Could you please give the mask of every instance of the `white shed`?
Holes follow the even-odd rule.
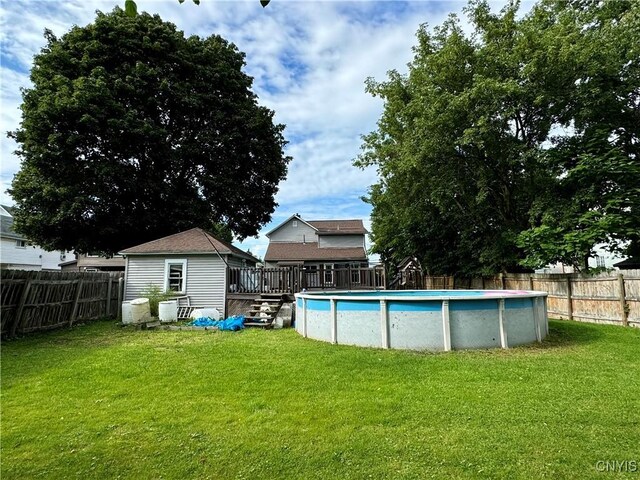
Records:
[[[179,297],[183,298],[181,305],[188,303],[193,306],[217,308],[221,312],[225,312],[227,285],[227,267],[254,267],[258,259],[225,241],[219,239],[199,228],[189,230],[126,249],[118,252],[126,258],[124,300],[131,300],[142,296],[143,291],[151,285],[159,286],[162,291],[172,290]]]

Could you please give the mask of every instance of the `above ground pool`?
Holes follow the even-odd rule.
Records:
[[[546,300],[547,292],[502,290],[422,290],[418,291],[383,291],[305,292],[296,294],[296,331],[306,337],[339,344],[400,349],[447,351],[454,349],[503,348],[540,341],[548,334]]]

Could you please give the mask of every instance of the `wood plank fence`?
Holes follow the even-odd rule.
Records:
[[[123,287],[123,275],[120,271],[116,273],[102,272],[53,272],[10,270],[0,270],[1,297],[0,318],[2,338],[10,337],[31,332],[72,325],[75,321],[119,316]]]
[[[595,276],[580,274],[503,274],[491,277],[478,277],[424,276],[413,282],[404,282],[411,288],[438,289],[499,289],[544,291],[548,293],[547,309],[549,317],[597,323],[601,323],[640,327],[640,270],[628,270],[600,274]]]

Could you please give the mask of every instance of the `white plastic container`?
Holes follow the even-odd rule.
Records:
[[[122,304],[122,314],[121,318],[123,324],[132,324],[133,322],[131,303],[130,301],[123,301]]]
[[[136,324],[141,323],[145,321],[150,319],[150,307],[148,298],[138,298],[130,301],[132,318],[132,323]]]
[[[206,318],[210,318],[213,320],[221,320],[221,315],[217,308],[199,308],[201,309],[196,309],[192,311],[190,317],[194,319],[205,317]]]
[[[165,301],[159,302],[158,310],[159,316],[159,320],[164,323],[177,322],[177,314],[178,310],[177,301]]]

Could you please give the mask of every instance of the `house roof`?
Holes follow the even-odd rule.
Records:
[[[128,255],[171,254],[222,254],[239,256],[258,263],[258,259],[225,241],[219,239],[199,228],[194,228],[189,230],[178,233],[126,249],[119,252],[119,254]]]
[[[640,258],[628,258],[624,260],[613,264],[613,266],[618,268],[621,269],[640,269]]]
[[[334,260],[350,260],[367,261],[366,253],[363,247],[337,248],[318,248],[318,242],[299,243],[291,242],[278,242],[269,244],[265,257],[265,261],[295,261]]]
[[[7,215],[4,214],[0,215],[0,235],[7,238],[20,239],[26,239],[21,235],[14,231],[13,226],[14,220],[12,216],[11,217],[13,208],[5,205],[0,205]]]
[[[308,222],[303,219],[297,214],[297,213],[292,215],[284,221],[274,228],[267,233],[266,232],[265,236],[270,237],[272,233],[273,233],[285,225],[290,221],[294,219],[298,220],[304,223],[314,229],[316,228]]]
[[[319,234],[365,234],[369,232],[364,227],[362,220],[358,219],[348,219],[346,220],[318,220],[308,221],[308,223],[317,229]]]
[[[266,234],[267,238],[276,231],[285,225],[290,221],[294,219],[299,220],[317,231],[321,235],[332,235],[365,234],[369,232],[364,227],[362,220],[358,219],[332,220],[312,220],[306,221],[297,214],[294,214]]]

